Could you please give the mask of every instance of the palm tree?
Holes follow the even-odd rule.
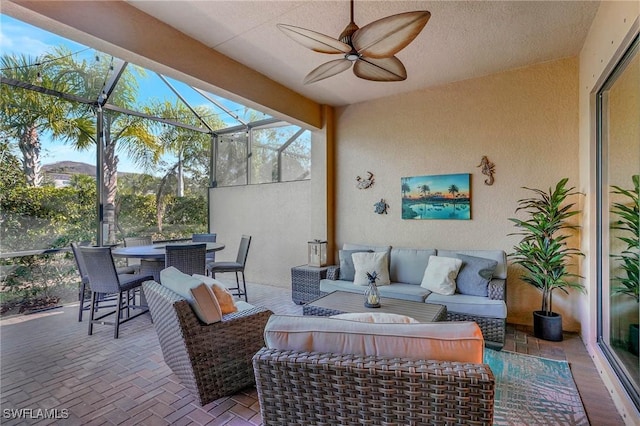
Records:
[[[453,208],[455,212],[456,197],[455,199],[457,193],[459,193],[459,188],[454,184],[453,184],[448,188],[448,192],[453,195]]]
[[[62,131],[68,118],[70,106],[68,102],[34,91],[2,84],[0,88],[0,99],[2,106],[2,114],[0,114],[0,125],[2,129],[11,139],[16,140],[22,156],[21,162],[28,186],[38,187],[42,184],[41,163],[41,149],[40,136],[43,130],[47,129],[51,130],[53,138],[64,137]],[[54,84],[50,70],[50,64],[46,55],[34,58],[23,55],[3,55],[0,59],[1,75],[6,78],[51,88]]]
[[[401,188],[403,198],[405,198],[407,193],[409,193],[411,189],[410,188],[408,181],[408,178],[401,178],[401,183],[402,181]]]
[[[123,153],[143,170],[148,170],[158,162],[162,153],[162,147],[152,131],[150,120],[104,109],[103,113],[104,145],[104,157],[103,168],[104,184],[103,188],[105,211],[104,221],[109,225],[109,231],[105,238],[109,242],[115,242],[116,228],[115,207],[116,203],[118,154]],[[110,56],[98,55],[98,61],[77,61],[69,50],[63,47],[58,47],[50,54],[57,59],[51,62],[51,69],[57,83],[65,86],[70,93],[86,99],[98,99],[103,92],[102,84],[108,79],[112,70]],[[144,72],[136,67],[128,66],[121,76],[108,100],[112,104],[131,109],[142,109],[137,100],[138,83],[136,78],[144,76]],[[95,130],[89,130],[81,126],[68,125],[60,129],[79,151],[96,144]],[[95,122],[95,118],[85,105],[78,104],[69,115],[75,117],[77,122]]]
[[[430,189],[429,185],[425,184],[418,186],[419,193],[420,192],[422,195],[423,204],[425,211],[426,209],[426,197],[429,192],[430,194]],[[422,214],[421,216],[424,216],[424,210]]]

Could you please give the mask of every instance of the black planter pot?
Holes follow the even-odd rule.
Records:
[[[563,341],[562,322],[562,315],[552,312],[548,315],[545,311],[533,311],[534,332],[534,336],[541,339],[551,341]]]

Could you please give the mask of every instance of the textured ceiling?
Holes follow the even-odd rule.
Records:
[[[294,25],[337,37],[349,21],[349,1],[162,1],[128,0],[130,4],[241,63],[320,103],[339,106],[476,77],[578,54],[600,2],[561,1],[355,1],[355,22],[361,27],[375,20],[394,14],[416,10],[429,10],[432,16],[425,28],[412,43],[396,55],[406,66],[408,77],[404,82],[371,82],[356,78],[350,70],[322,81],[308,85],[302,83],[306,74],[320,64],[340,57],[313,52],[291,40],[275,26],[279,23]]]

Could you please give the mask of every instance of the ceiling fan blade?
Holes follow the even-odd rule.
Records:
[[[393,15],[373,22],[361,28],[354,33],[352,37],[352,43],[357,52],[368,58],[387,58],[394,55],[405,47],[416,38],[428,21],[431,15],[429,11],[416,11]]]
[[[367,80],[376,81],[404,81],[407,77],[406,69],[400,60],[394,56],[389,58],[375,59],[362,57],[357,60],[354,66],[354,74],[359,77]]]
[[[352,49],[350,46],[336,39],[317,32],[289,25],[281,24],[277,24],[277,27],[289,37],[304,46],[316,52],[332,54],[343,53],[349,53]]]
[[[319,66],[313,70],[306,76],[304,80],[304,84],[308,84],[316,82],[327,78],[333,76],[350,68],[352,61],[345,59],[339,59],[330,61]]]

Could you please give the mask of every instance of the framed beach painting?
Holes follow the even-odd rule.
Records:
[[[471,220],[471,207],[470,174],[448,174],[446,175],[433,175],[406,177],[401,177],[402,205],[402,219],[434,219]]]

